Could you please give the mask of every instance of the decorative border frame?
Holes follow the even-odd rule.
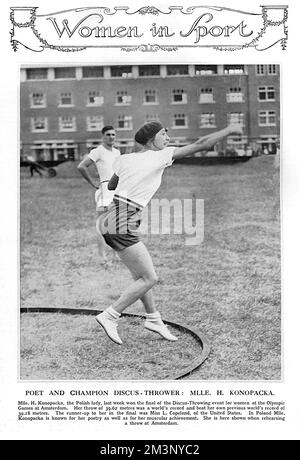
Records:
[[[288,5],[267,5],[261,6],[261,13],[253,13],[224,7],[199,5],[190,7],[176,6],[169,6],[167,12],[153,6],[144,6],[134,11],[130,12],[130,7],[124,6],[110,8],[104,7],[85,7],[59,11],[47,14],[37,15],[38,7],[10,7],[10,20],[12,24],[10,43],[14,51],[18,51],[18,46],[21,45],[30,50],[36,52],[40,52],[46,49],[55,50],[63,52],[76,52],[85,50],[89,48],[117,48],[125,52],[156,52],[161,51],[174,52],[184,48],[211,48],[218,51],[233,51],[245,49],[252,47],[259,51],[264,51],[277,44],[281,45],[282,50],[285,50],[287,46],[288,34],[287,20],[288,20]],[[130,45],[112,45],[60,46],[50,44],[37,29],[35,23],[37,18],[42,17],[46,17],[55,14],[93,10],[97,10],[102,14],[109,16],[114,15],[121,11],[130,16],[137,14],[144,16],[149,15],[159,16],[160,15],[170,15],[174,11],[179,11],[185,15],[190,15],[194,13],[197,8],[206,8],[207,10],[224,11],[230,11],[255,16],[259,16],[262,20],[262,26],[258,33],[249,43],[238,45],[208,45],[190,44],[192,45],[176,44],[171,46],[157,43],[145,43]],[[38,39],[41,49],[37,50],[31,48],[22,43],[15,38],[15,28],[26,28],[31,29],[34,36]],[[282,25],[283,36],[266,47],[259,49],[258,46],[261,39],[266,32],[268,28],[278,27]],[[20,10],[27,11],[29,15],[28,21],[21,23],[16,22],[15,17],[15,12]],[[276,21],[269,19],[269,14],[270,10],[279,10],[283,10],[283,16],[282,20]]]

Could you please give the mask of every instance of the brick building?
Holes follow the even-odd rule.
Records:
[[[123,153],[132,150],[134,133],[146,120],[158,119],[168,128],[172,144],[183,145],[215,130],[223,128],[230,122],[242,123],[245,134],[241,137],[232,136],[225,143],[217,145],[216,150],[223,153],[233,148],[238,151],[243,151],[250,147],[275,153],[280,133],[280,83],[279,66],[274,64],[244,65],[205,65],[199,64],[94,66],[83,64],[79,66],[63,66],[59,65],[51,67],[26,66],[21,68],[20,99],[20,135],[21,155],[31,154],[38,160],[54,160],[66,158],[79,159],[92,147],[101,143],[101,129],[106,123],[115,126],[117,133],[117,145]]]

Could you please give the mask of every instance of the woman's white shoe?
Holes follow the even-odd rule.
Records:
[[[118,321],[106,312],[104,312],[96,316],[96,320],[102,327],[106,333],[109,338],[114,342],[120,345],[123,343],[121,339],[118,334],[117,329]]]
[[[158,324],[146,320],[144,326],[145,328],[149,330],[157,333],[167,340],[172,341],[177,341],[178,339],[177,337],[172,334],[171,333],[168,329],[166,325],[164,323]]]

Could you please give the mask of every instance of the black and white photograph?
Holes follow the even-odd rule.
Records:
[[[0,203],[2,214],[0,237],[0,440],[86,440],[84,456],[138,458],[145,455],[203,455],[201,440],[299,440],[299,319],[298,298],[299,216],[298,91],[297,72],[299,8],[295,2],[262,5],[257,1],[243,5],[235,0],[217,5],[211,0],[204,4],[156,0],[152,5],[138,1],[82,4],[66,0],[50,3],[12,0],[1,3],[1,46],[3,61],[1,76]],[[77,444],[68,442],[70,456]]]
[[[150,380],[173,379],[187,373],[184,378],[202,380],[281,380],[280,195],[280,66],[276,64],[179,64],[93,65],[26,66],[20,70],[20,262],[21,287],[20,379]]]

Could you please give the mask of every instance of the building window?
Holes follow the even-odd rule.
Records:
[[[212,128],[216,127],[215,113],[201,113],[199,117],[199,127],[202,128]]]
[[[247,136],[229,136],[227,139],[227,145],[229,148],[238,149],[244,150],[247,144],[248,144],[248,140]]]
[[[277,135],[269,135],[267,136],[261,136],[259,140],[257,141],[261,148],[261,151],[265,154],[276,154],[278,148],[277,144],[279,140]]]
[[[102,115],[95,115],[93,116],[88,116],[87,119],[87,131],[100,131],[103,127],[104,126],[103,117]]]
[[[131,104],[132,100],[132,96],[130,95],[128,95],[127,91],[117,91],[116,98],[116,104],[119,105],[127,105]]]
[[[242,74],[245,72],[245,68],[244,65],[224,65],[224,74]]]
[[[210,75],[217,74],[217,65],[195,65],[195,75]]]
[[[57,79],[74,79],[76,76],[76,71],[75,67],[60,67],[54,69],[54,78]]]
[[[142,77],[160,76],[160,66],[158,65],[142,65],[140,66],[139,67],[139,76]]]
[[[271,75],[275,75],[277,74],[277,70],[276,65],[272,64],[271,64],[269,65],[268,66],[268,74]]]
[[[117,128],[120,129],[127,130],[131,130],[133,126],[132,120],[132,116],[120,115],[118,117],[117,124]]]
[[[264,75],[265,73],[265,65],[261,64],[257,65],[256,66],[256,74],[259,75]]]
[[[156,104],[158,103],[156,90],[145,90],[144,97],[144,103],[147,104]]]
[[[99,91],[91,91],[88,93],[87,104],[89,106],[101,106],[104,102],[104,98],[100,93]]]
[[[173,128],[187,128],[188,126],[187,120],[187,116],[184,114],[174,114],[173,121]]]
[[[115,78],[128,78],[132,77],[132,66],[112,66],[111,69],[111,76]]]
[[[45,117],[32,117],[31,120],[31,131],[34,132],[47,132],[48,130],[48,119]]]
[[[260,111],[259,114],[259,126],[276,126],[276,113],[274,110],[270,110],[268,111]]]
[[[145,122],[156,121],[160,121],[160,119],[158,114],[146,114],[145,121]]]
[[[214,99],[213,90],[212,88],[201,88],[200,91],[199,99],[199,103],[214,103]]]
[[[258,88],[258,99],[261,101],[275,101],[275,88],[272,86],[262,86]]]
[[[44,160],[44,161],[63,160],[67,159],[70,160],[74,160],[77,156],[77,146],[72,142],[64,141],[66,142],[59,142],[52,141],[54,142],[35,142],[33,146],[33,150],[35,154],[37,161]]]
[[[170,76],[174,76],[187,75],[189,74],[188,69],[188,65],[167,65],[167,75]]]
[[[82,78],[86,79],[90,79],[103,78],[104,74],[104,72],[103,67],[95,66],[88,66],[82,68]]]
[[[244,95],[240,87],[231,87],[226,95],[226,99],[228,103],[237,102],[244,102]]]
[[[76,121],[75,117],[71,116],[62,116],[60,117],[59,118],[59,129],[61,132],[64,131],[76,131]]]
[[[240,112],[232,112],[227,114],[227,118],[228,124],[238,124],[244,126],[244,113]]]
[[[175,104],[183,104],[187,103],[187,95],[184,89],[173,89],[172,92],[172,103]]]
[[[61,93],[60,96],[59,102],[59,106],[72,106],[73,104],[72,98],[72,94],[71,92],[67,92],[65,93]]]
[[[46,68],[37,68],[33,69],[26,69],[26,79],[29,80],[46,80],[48,77],[48,69]]]
[[[32,93],[30,97],[30,107],[33,108],[41,108],[46,107],[46,98],[44,93]]]

